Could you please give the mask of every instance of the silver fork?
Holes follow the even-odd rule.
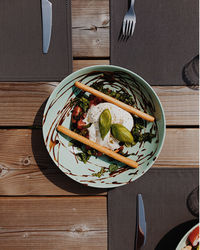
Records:
[[[123,26],[122,31],[123,35],[128,37],[132,36],[135,28],[136,20],[136,15],[134,9],[134,4],[135,0],[131,0],[130,8],[129,9],[124,17],[123,24]]]

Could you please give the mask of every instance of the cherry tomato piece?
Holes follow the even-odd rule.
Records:
[[[72,115],[76,117],[76,116],[80,115],[79,114],[82,110],[82,108],[78,106],[75,106],[74,111],[73,109]]]
[[[83,122],[84,121],[80,119],[77,123],[77,127],[78,129],[82,129],[86,124],[87,123]]]
[[[199,226],[198,226],[189,234],[188,238],[193,247],[197,246],[199,242]]]
[[[102,156],[104,154],[98,151],[97,154],[97,156]]]

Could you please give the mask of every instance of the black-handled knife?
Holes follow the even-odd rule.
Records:
[[[52,3],[50,1],[46,0],[41,0],[42,17],[42,21],[43,37],[43,53],[48,53],[48,51],[50,43],[51,38],[52,24]]]
[[[139,194],[137,196],[137,205],[136,226],[135,243],[135,250],[139,250],[145,245],[146,241],[146,223],[145,214],[144,205],[143,201],[142,196],[143,195]]]

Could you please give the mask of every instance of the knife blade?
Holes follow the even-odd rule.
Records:
[[[141,194],[138,194],[137,197],[137,209],[136,226],[135,243],[135,250],[138,250],[142,248],[143,245],[144,247],[146,240],[146,224],[145,213],[143,199]]]
[[[48,51],[50,43],[51,38],[52,24],[52,3],[50,1],[46,0],[41,0],[42,17],[42,21],[43,37],[43,53],[48,53]]]

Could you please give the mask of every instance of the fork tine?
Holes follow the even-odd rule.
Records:
[[[126,36],[127,29],[128,21],[126,20],[125,26],[125,30],[124,35]]]
[[[128,20],[126,20],[125,35],[126,37],[127,34],[128,22]]]
[[[132,35],[131,34],[132,21],[129,21],[129,25],[128,36]]]
[[[133,32],[133,21],[131,21],[129,32],[129,36],[132,36]]]
[[[129,36],[129,31],[130,21],[128,19],[127,23],[126,34],[126,36]]]
[[[124,20],[123,23],[123,29],[122,32],[124,36],[125,34],[126,22],[126,20]]]
[[[128,24],[129,24],[127,19],[126,27],[125,34],[127,37]]]
[[[134,32],[136,22],[134,20],[133,25],[131,35],[132,37]]]

